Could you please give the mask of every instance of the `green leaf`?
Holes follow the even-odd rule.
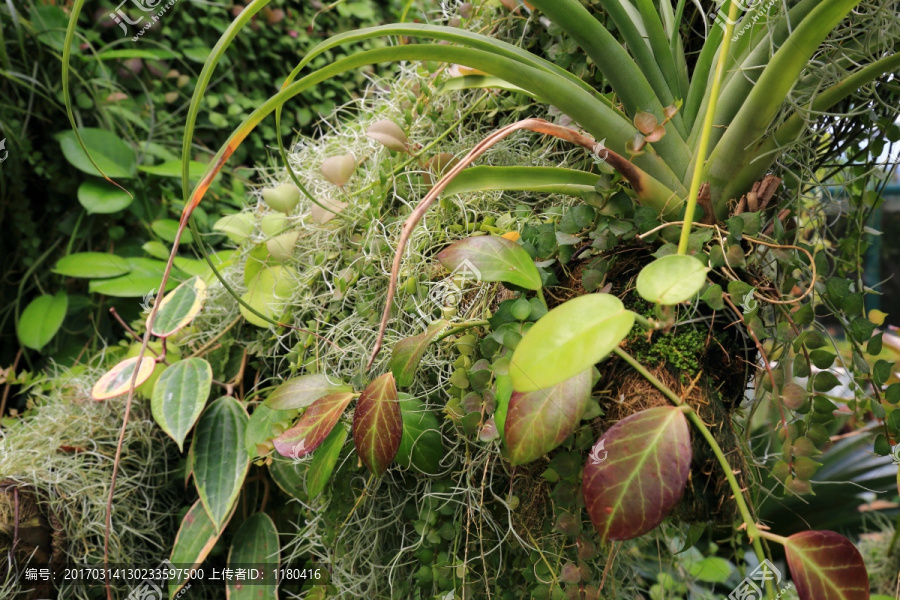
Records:
[[[386,373],[370,383],[363,391],[358,401],[353,420],[353,438],[358,453],[363,463],[376,476],[383,474],[397,454],[400,445],[403,429],[402,417],[393,373]]]
[[[202,413],[212,385],[212,368],[206,360],[199,358],[189,358],[176,362],[164,370],[154,386],[151,398],[151,409],[155,422],[177,443],[179,450],[183,450],[183,441]]]
[[[430,324],[423,333],[398,341],[394,347],[390,362],[390,366],[399,387],[406,387],[412,385],[418,365],[427,347],[437,336],[448,328],[449,322],[442,319]]]
[[[457,241],[436,256],[444,267],[456,274],[472,277],[477,281],[495,282],[500,281],[510,283],[527,289],[536,290],[541,288],[541,278],[533,260],[523,248],[514,242],[498,236],[478,236]]]
[[[280,567],[280,549],[278,531],[273,521],[267,514],[259,512],[253,514],[243,522],[234,534],[228,556],[228,566],[234,565],[243,568],[256,568],[267,574],[267,583],[255,582],[251,585],[241,581],[231,580],[226,581],[226,600],[277,600],[276,584],[271,576],[273,571]]]
[[[851,542],[839,534],[829,531],[804,531],[788,537],[785,549],[788,565],[800,600],[856,600],[869,597],[869,580],[865,565],[859,552]]]
[[[242,295],[241,299],[260,313],[275,321],[281,316],[288,298],[293,294],[295,284],[293,271],[289,267],[279,266],[262,268],[253,278],[248,286],[248,291]],[[269,327],[270,323],[249,312],[244,306],[240,306],[240,312],[248,322],[261,327]]]
[[[706,557],[701,560],[690,565],[689,571],[691,576],[697,580],[708,583],[715,583],[724,584],[734,571],[734,566],[726,559],[719,557]]]
[[[44,294],[31,301],[21,314],[16,325],[17,337],[23,346],[39,351],[54,337],[62,325],[66,315],[68,304],[68,295],[63,291],[59,291],[54,295]]]
[[[314,454],[306,475],[306,485],[309,498],[314,499],[321,494],[330,478],[339,459],[342,448],[348,436],[348,431],[343,425],[335,427]]]
[[[588,294],[568,301],[556,307],[535,323],[518,344],[514,352],[510,366],[513,388],[520,392],[528,392],[551,387],[580,373],[606,357],[630,331],[634,322],[634,314],[626,310],[619,299],[609,294]]]
[[[233,398],[225,396],[211,403],[202,414],[195,430],[192,444],[194,481],[204,506],[217,529],[221,531],[235,504],[249,466],[249,457],[244,447],[244,438],[249,417],[241,404]]]
[[[297,462],[292,459],[283,457],[277,453],[272,455],[272,461],[268,467],[269,474],[278,487],[288,495],[306,502],[308,499],[304,486],[304,480],[309,464],[304,462]]]
[[[88,289],[90,293],[122,298],[139,298],[156,291],[161,279],[159,276],[149,275],[129,274],[124,276],[107,279],[90,281]],[[165,289],[170,290],[178,285],[178,281],[170,278]]]
[[[200,500],[197,500],[183,518],[174,542],[170,560],[174,565],[189,567],[199,567],[206,558],[219,538],[223,527],[218,530],[206,512]],[[187,578],[173,578],[168,581],[168,590],[171,598],[187,583]],[[231,513],[227,516],[230,520]]]
[[[399,401],[400,406],[403,430],[399,448],[395,460],[401,467],[409,469],[413,468],[424,473],[434,475],[440,471],[440,462],[446,452],[443,447],[440,422],[434,412],[428,410],[420,399],[401,394]]]
[[[68,23],[68,14],[59,6],[47,4],[45,5],[29,5],[33,7],[29,13],[34,31],[34,38],[58,52],[62,52],[65,46],[66,31]],[[73,52],[77,52],[77,40],[73,39],[70,44]],[[10,21],[17,25],[15,16]],[[16,13],[11,10],[12,16]]]
[[[814,390],[821,392],[827,392],[841,384],[836,376],[832,373],[827,371],[816,373],[814,381]]]
[[[179,222],[174,219],[158,219],[151,223],[151,230],[164,241],[170,243],[174,243],[179,227]],[[186,229],[182,234],[181,243],[189,244],[193,242],[193,236],[190,230]]]
[[[77,195],[79,203],[84,207],[89,214],[109,214],[118,212],[130,206],[134,198],[126,192],[103,180],[92,179],[82,183],[78,189]]]
[[[130,388],[131,381],[137,362],[137,356],[120,362],[102,376],[92,388],[92,399],[99,401],[115,397],[127,393]],[[156,363],[152,357],[144,356],[140,366],[135,384],[136,388],[148,380],[153,373]]]
[[[667,305],[674,305],[691,299],[699,292],[706,280],[706,273],[710,270],[693,256],[673,254],[659,258],[644,267],[637,277],[636,286],[638,292],[646,301]]]
[[[505,424],[505,439],[509,452],[510,462],[514,465],[526,464],[543,456],[561,444],[573,432],[580,421],[591,395],[591,369],[589,368],[575,376],[552,387],[525,393],[514,392],[509,402]]]
[[[189,324],[200,311],[207,295],[207,286],[204,280],[199,277],[195,277],[182,283],[164,297],[160,304],[152,330],[152,334],[158,337],[163,338],[170,336]]]
[[[245,448],[252,459],[266,454],[273,449],[272,439],[283,433],[300,412],[298,409],[284,410],[273,410],[263,404],[255,405],[249,420],[244,439]]]
[[[277,387],[268,397],[264,403],[268,408],[283,410],[304,408],[311,405],[315,401],[327,395],[342,392],[348,392],[352,391],[351,387],[340,382],[333,380],[324,374],[307,374],[286,380]]]
[[[283,456],[295,459],[299,459],[314,451],[318,446],[322,444],[336,425],[354,396],[352,392],[338,392],[323,396],[314,401],[304,413],[295,425],[273,440],[276,451]]]
[[[489,190],[528,191],[538,193],[549,193],[579,196],[587,192],[592,192],[600,179],[599,175],[579,170],[553,167],[516,166],[508,167],[477,166],[467,168],[454,178],[442,192],[442,196],[447,196]]]
[[[54,267],[53,272],[65,276],[81,278],[98,279],[114,277],[126,274],[132,269],[125,259],[113,254],[90,252],[70,254],[60,259]]]
[[[133,149],[115,134],[106,130],[94,128],[81,128],[80,132],[83,141],[91,156],[106,176],[115,179],[125,179],[133,177],[136,173],[136,158]],[[103,176],[93,166],[79,144],[73,131],[67,130],[57,135],[63,155],[68,162],[78,169],[88,174],[96,176]]]
[[[685,414],[675,407],[665,406],[650,409],[634,414],[616,423],[598,440],[605,445],[606,460],[597,460],[594,451],[585,464],[583,486],[585,505],[593,525],[603,541],[633,539],[648,532],[659,525],[681,498],[689,476],[692,451],[690,435]]]
[[[182,165],[181,161],[167,161],[157,165],[150,166],[146,165],[139,166],[138,170],[146,173],[163,177],[182,178]],[[189,161],[189,176],[190,180],[195,181],[199,180],[203,175],[208,165],[197,161]]]

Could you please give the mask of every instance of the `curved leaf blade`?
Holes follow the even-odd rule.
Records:
[[[403,339],[394,346],[390,362],[390,367],[398,386],[405,387],[412,385],[418,365],[422,358],[428,346],[434,339],[449,326],[449,322],[442,319],[430,324],[423,333]]]
[[[98,380],[92,389],[92,398],[97,401],[109,399],[127,393],[130,388],[132,376],[137,365],[138,356],[121,361]],[[156,364],[154,358],[145,356],[141,362],[135,384],[135,389],[148,380],[152,374]]]
[[[629,540],[644,534],[658,526],[680,499],[684,491],[689,473],[691,458],[691,442],[687,421],[683,413],[675,407],[657,407],[634,414],[613,425],[600,439],[606,453],[602,461],[594,455],[588,458],[584,468],[583,492],[587,511],[596,530],[603,540]]]
[[[210,519],[203,506],[201,501],[197,500],[183,518],[173,546],[170,562],[181,567],[199,567],[203,562],[219,538],[221,530],[217,531],[215,525]],[[187,578],[174,578],[169,580],[168,587],[171,598],[187,583]]]
[[[54,267],[53,272],[60,275],[79,278],[100,279],[114,277],[129,273],[131,266],[125,259],[113,254],[94,252],[82,252],[67,255],[59,260]]]
[[[212,385],[212,368],[206,360],[199,358],[189,358],[177,362],[166,368],[155,383],[151,397],[151,411],[155,421],[177,444],[182,452],[184,440],[202,413]]]
[[[869,582],[866,567],[858,550],[847,538],[830,531],[804,531],[788,537],[785,548],[788,565],[799,596],[801,600],[863,600],[869,597]]]
[[[189,324],[200,311],[207,296],[207,284],[201,277],[193,277],[179,285],[165,296],[160,304],[151,333],[157,337],[164,338],[172,335]]]
[[[539,193],[554,193],[578,196],[595,190],[595,186],[600,179],[600,175],[580,170],[554,167],[514,166],[507,167],[493,166],[473,166],[465,169],[451,181],[443,191],[441,196],[447,196],[487,190],[529,191]]]
[[[315,453],[306,474],[306,486],[308,495],[310,499],[316,498],[322,493],[336,466],[343,446],[348,436],[348,430],[343,426],[336,426]]]
[[[556,307],[538,320],[522,339],[514,351],[509,371],[515,391],[526,392],[549,388],[582,372],[608,355],[630,331],[634,322],[634,314],[626,309],[617,297],[607,294],[588,294],[568,301]]]
[[[311,405],[315,401],[327,395],[332,394],[352,391],[349,386],[333,380],[324,374],[308,374],[286,380],[275,389],[263,403],[270,409],[284,410],[304,408]]]
[[[531,290],[539,290],[542,284],[539,272],[532,259],[522,247],[508,239],[497,236],[478,236],[464,239],[452,244],[436,256],[444,267],[454,273],[466,268],[470,273],[466,273],[467,276],[473,276],[477,281],[506,282]]]
[[[284,456],[296,459],[302,458],[312,452],[322,444],[334,428],[354,396],[353,392],[338,392],[321,397],[313,402],[295,425],[273,440],[274,447],[278,453]]]
[[[54,295],[44,294],[31,301],[20,316],[16,326],[17,337],[22,345],[28,348],[39,351],[56,335],[63,323],[68,306],[68,295],[63,291],[59,291]]]
[[[509,402],[505,424],[505,439],[509,452],[510,462],[514,465],[526,464],[543,456],[558,446],[574,431],[586,409],[591,393],[591,368],[588,369],[550,388],[524,393],[514,391]]]
[[[244,521],[235,533],[228,555],[228,566],[239,565],[243,568],[256,568],[267,574],[267,583],[249,583],[232,579],[226,582],[226,599],[231,600],[277,600],[276,585],[268,575],[280,566],[280,549],[277,529],[271,518],[265,513],[254,513]]]
[[[637,277],[636,286],[638,293],[647,301],[664,305],[674,305],[691,299],[699,292],[706,280],[706,275],[709,269],[693,256],[678,254],[670,254],[657,259],[643,268]]]
[[[244,437],[249,417],[241,404],[233,398],[225,396],[211,403],[203,413],[196,427],[192,444],[194,480],[201,500],[215,527],[220,532],[235,504],[249,466],[249,457],[244,447]]]
[[[362,393],[357,404],[353,422],[353,431],[354,443],[362,461],[371,472],[377,476],[381,475],[386,470],[397,454],[401,441],[403,428],[401,412],[393,373],[386,373],[369,384]]]
[[[78,169],[90,175],[105,175],[111,178],[130,178],[136,174],[136,157],[133,149],[114,133],[103,129],[95,128],[79,128],[81,137],[91,156],[103,173],[98,172],[78,142],[74,131],[65,131],[57,135],[63,155],[69,163]]]

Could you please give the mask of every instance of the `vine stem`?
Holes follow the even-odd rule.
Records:
[[[461,323],[443,333],[434,340],[436,342],[440,341],[448,337],[474,327],[485,326],[489,324],[489,321],[485,320],[477,320],[475,321],[470,321]]]
[[[765,537],[769,539],[780,537],[760,530],[753,518],[743,496],[743,491],[735,477],[733,471],[716,439],[697,413],[689,406],[673,391],[655,376],[638,361],[624,350],[618,347],[613,352],[625,361],[660,391],[682,411],[703,436],[718,460],[732,490],[746,529],[758,559],[761,563],[766,559],[759,537]],[[767,581],[767,591],[771,597],[775,596],[771,582]]]
[[[710,93],[708,105],[700,135],[698,148],[694,160],[694,168],[689,189],[683,224],[677,252],[682,255],[687,253],[689,238],[696,208],[705,165],[717,102],[720,94],[721,82],[723,77],[732,39],[734,25],[740,10],[739,3],[733,0],[730,3],[724,36],[720,49]]]

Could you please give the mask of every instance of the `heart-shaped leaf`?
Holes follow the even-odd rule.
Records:
[[[357,165],[355,156],[351,153],[330,157],[324,160],[321,166],[321,170],[327,180],[336,185],[342,187],[347,183],[354,172]]]
[[[862,600],[869,598],[869,581],[866,567],[858,550],[847,538],[830,531],[804,531],[788,537],[785,548],[788,565],[800,600]]]
[[[266,203],[273,209],[285,214],[289,213],[295,208],[299,201],[300,197],[300,190],[292,183],[284,183],[274,187],[262,190],[262,196]]]
[[[336,215],[341,213],[349,204],[338,200],[326,199],[320,199],[320,204],[313,204],[311,208],[311,215],[314,221],[318,224],[323,225],[332,220]]]
[[[509,371],[515,391],[526,392],[549,388],[580,373],[606,357],[629,333],[634,323],[634,314],[626,310],[619,299],[609,294],[588,294],[568,301],[558,306],[539,319],[524,336],[514,351]]]
[[[224,216],[217,221],[213,226],[213,230],[225,233],[231,241],[240,244],[247,240],[253,232],[255,225],[253,218],[249,213],[238,213]]]
[[[285,306],[295,287],[294,273],[289,267],[279,266],[261,268],[248,285],[248,291],[241,296],[242,300],[260,313],[272,319],[279,319]],[[260,327],[270,327],[269,323],[247,310],[244,306],[240,306],[240,311],[244,318],[251,323]]]
[[[514,391],[509,402],[505,424],[505,438],[509,453],[510,462],[515,466],[528,463],[543,456],[561,444],[574,430],[580,421],[591,395],[591,369],[589,368],[577,375],[550,388],[524,393]]]
[[[212,385],[212,368],[206,360],[199,358],[189,358],[177,362],[168,367],[155,383],[151,398],[151,409],[154,419],[164,432],[178,443],[179,450],[183,450],[183,441],[202,413]]]
[[[249,467],[249,457],[244,447],[244,437],[249,417],[241,404],[233,398],[225,396],[211,403],[203,413],[196,427],[192,444],[194,481],[204,506],[217,529],[221,530],[233,508]]]
[[[156,336],[162,338],[170,336],[189,324],[200,311],[207,296],[207,286],[204,280],[199,277],[194,277],[184,282],[166,295],[161,302],[151,333]]]
[[[221,529],[218,531],[206,512],[200,500],[197,500],[183,518],[173,546],[170,562],[183,568],[186,575],[189,568],[200,566],[203,562],[217,541],[221,533]],[[178,577],[170,579],[168,583],[170,598],[174,596],[187,582],[187,577],[177,572]]]
[[[119,396],[128,392],[137,362],[137,356],[123,360],[103,375],[92,388],[92,399],[99,401]],[[152,357],[145,356],[141,362],[135,383],[136,388],[148,380],[153,373],[156,363]]]
[[[374,139],[382,144],[389,149],[396,152],[408,152],[408,139],[404,131],[395,123],[389,120],[380,120],[370,125],[367,131],[367,136]]]
[[[17,337],[23,346],[39,351],[54,337],[62,325],[65,318],[68,306],[68,295],[63,291],[59,291],[54,295],[44,294],[32,300],[21,314],[16,325]]]
[[[338,392],[326,395],[314,401],[304,413],[295,425],[273,440],[274,447],[280,455],[296,459],[304,457],[321,445],[332,431],[354,396],[353,392]]]
[[[434,412],[428,410],[420,399],[401,394],[400,405],[403,430],[400,445],[395,460],[400,466],[408,469],[413,468],[421,472],[429,474],[437,474],[440,470],[440,462],[445,452],[443,447],[440,422]]]
[[[691,442],[687,421],[683,412],[674,407],[657,407],[634,414],[616,423],[597,441],[604,445],[605,453],[602,459],[592,452],[584,467],[583,490],[586,508],[593,524],[602,540],[628,540],[644,534],[658,526],[680,499],[684,491],[689,473],[691,458]]]
[[[253,514],[242,523],[234,535],[228,555],[228,565],[243,568],[255,568],[266,574],[264,582],[254,581],[252,585],[245,581],[229,579],[226,583],[226,600],[277,600],[276,587],[272,571],[277,570],[280,564],[280,548],[277,528],[272,520],[267,514],[259,512]]]
[[[352,391],[350,386],[341,383],[330,378],[324,374],[307,374],[286,380],[275,389],[268,397],[264,403],[268,408],[282,410],[304,408],[311,405],[315,401],[327,395],[339,392],[347,392]]]
[[[540,275],[532,259],[524,249],[514,242],[500,236],[477,236],[464,239],[452,244],[437,255],[438,259],[445,268],[452,271],[452,275],[459,274],[477,281],[505,282],[532,290],[540,289],[542,284]]]
[[[637,277],[636,286],[638,293],[647,301],[664,305],[674,305],[691,299],[699,292],[706,280],[706,275],[709,269],[693,256],[678,254],[670,254],[657,259],[643,268]]]
[[[306,475],[306,488],[310,499],[316,498],[324,490],[327,483],[330,478],[339,459],[341,451],[348,435],[348,430],[342,425],[334,428],[330,434],[314,454]]]
[[[390,366],[399,387],[406,387],[412,385],[418,365],[428,345],[442,332],[449,326],[449,322],[443,319],[431,323],[423,333],[399,341],[394,347],[390,362]]]
[[[403,430],[402,417],[393,373],[386,373],[369,384],[362,393],[357,404],[353,422],[353,434],[355,446],[362,461],[372,473],[377,476],[382,474],[394,459],[399,449]]]
[[[81,252],[67,255],[59,260],[54,267],[53,272],[64,276],[83,278],[97,279],[114,277],[128,273],[131,269],[128,261],[116,255],[96,252]]]

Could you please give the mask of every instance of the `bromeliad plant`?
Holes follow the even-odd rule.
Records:
[[[788,243],[786,206],[773,201],[780,180],[769,172],[791,145],[811,134],[827,139],[829,132],[814,130],[814,116],[851,101],[854,92],[900,67],[894,29],[875,39],[842,41],[843,55],[824,43],[860,0],[803,0],[789,7],[780,3],[754,4],[743,16],[737,3],[730,3],[724,27],[712,27],[690,69],[681,20],[687,3],[603,0],[600,19],[576,0],[533,0],[529,3],[578,46],[602,74],[603,86],[596,89],[548,60],[497,39],[452,27],[398,24],[339,35],[315,47],[286,79],[281,91],[263,104],[234,131],[197,187],[189,194],[185,161],[185,207],[172,253],[213,178],[251,131],[292,97],[343,71],[389,60],[453,62],[470,70],[446,88],[500,88],[557,108],[582,130],[528,118],[494,132],[456,163],[449,165],[407,220],[396,251],[380,332],[388,327],[406,242],[437,196],[474,187],[561,193],[585,198],[584,210],[572,212],[573,231],[551,231],[550,247],[543,251],[544,233],[536,229],[463,239],[437,255],[449,271],[472,266],[482,282],[502,282],[520,295],[490,318],[451,327],[441,320],[394,347],[389,372],[362,386],[353,419],[353,443],[373,477],[381,475],[400,453],[407,427],[397,386],[409,386],[430,343],[448,336],[490,328],[478,350],[494,361],[478,372],[495,397],[493,417],[477,424],[482,441],[500,437],[511,465],[526,465],[554,451],[576,431],[591,402],[595,367],[612,354],[657,389],[671,405],[633,411],[599,436],[583,468],[582,491],[585,508],[602,542],[635,538],[657,527],[687,493],[698,433],[723,473],[759,562],[767,558],[763,540],[783,544],[800,598],[867,598],[867,572],[854,545],[836,533],[809,531],[785,538],[765,530],[755,519],[742,486],[714,428],[731,430],[731,422],[707,424],[689,398],[699,376],[679,394],[656,368],[626,351],[631,339],[666,334],[698,309],[736,314],[761,363],[760,394],[781,410],[782,459],[774,475],[793,493],[807,491],[833,403],[822,394],[838,384],[827,371],[814,375],[805,388],[788,380],[831,365],[807,298],[814,294],[843,318],[861,361],[862,380],[875,384],[873,401],[856,400],[852,408],[885,418],[880,394],[883,366],[869,376],[861,347],[877,355],[875,327],[862,313],[863,290],[857,281],[823,285],[816,274],[831,267],[810,245]],[[180,445],[198,418],[211,420],[195,434],[190,461],[201,498],[187,527],[200,527],[210,542],[189,556],[177,542],[172,561],[200,562],[231,515],[249,458],[244,448],[213,465],[208,436],[245,438],[249,419],[240,403],[227,397],[204,407],[209,375],[200,362],[171,365],[174,398],[153,403],[159,419]],[[304,411],[290,428],[271,441],[280,454],[294,458],[326,456],[317,463],[314,489],[321,492],[347,434],[339,420],[357,393],[309,374],[290,383],[291,389],[268,400],[267,409]],[[494,144],[520,130],[531,130],[584,148],[618,173],[611,187],[595,172],[558,168],[468,167]],[[602,262],[630,239],[651,242],[660,238],[672,241],[658,249],[654,261],[641,265],[634,284],[644,308],[603,290],[609,270]],[[183,302],[157,300],[149,316],[140,355],[101,382],[107,395],[128,391],[127,406],[143,373],[143,356],[160,320],[181,323]],[[583,250],[599,251],[583,281],[586,293],[552,307],[545,295],[553,287],[549,261],[568,263]],[[239,31],[267,2],[258,0],[249,5],[223,35],[203,69],[188,115],[184,152],[186,158],[202,99],[217,63]],[[359,52],[296,79],[318,57],[338,46],[387,35],[430,41]],[[273,277],[262,300],[250,293],[239,299],[246,318],[291,328],[266,308],[282,294]],[[350,154],[323,167],[331,181],[343,188],[358,159]],[[399,153],[415,151],[393,127],[380,125],[372,136]],[[341,207],[312,195],[289,167],[296,188],[328,218],[340,217]],[[807,71],[811,60],[829,60],[843,72],[833,81]],[[297,237],[281,238],[274,227],[269,255],[287,257]],[[450,382],[457,391],[474,384],[474,366],[464,364]],[[220,479],[222,463],[235,472],[214,497],[203,482]],[[788,423],[785,408],[810,416]],[[383,336],[379,335],[368,365],[375,365]],[[592,241],[575,250],[579,231]],[[883,445],[894,432],[886,423]],[[669,227],[681,225],[676,239]]]

